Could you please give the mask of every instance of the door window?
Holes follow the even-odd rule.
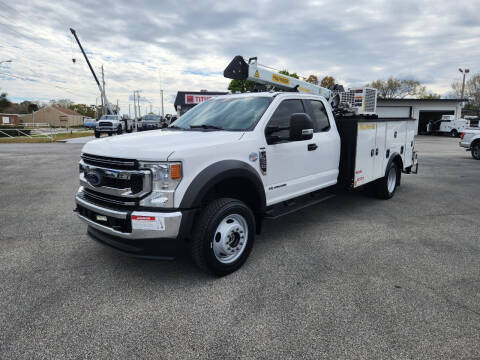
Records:
[[[306,100],[310,107],[311,115],[315,125],[314,132],[321,132],[330,130],[330,125],[327,113],[324,105],[321,101],[317,100]]]
[[[284,100],[278,107],[275,111],[270,120],[267,127],[281,127],[285,128],[290,126],[290,118],[292,114],[297,113],[304,113],[305,111],[301,100],[297,99],[293,99],[289,100]],[[289,130],[288,129],[276,131],[272,134],[288,141],[289,135]]]

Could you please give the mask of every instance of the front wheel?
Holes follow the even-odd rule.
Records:
[[[118,126],[117,133],[119,135],[121,135],[123,133],[121,125],[119,128]]]
[[[94,132],[95,138],[100,138],[100,133],[96,131]]]
[[[472,157],[477,160],[480,160],[480,142],[477,142],[472,145],[471,150]]]
[[[250,208],[243,202],[235,199],[227,198],[222,198],[211,201],[202,211],[199,218],[194,228],[194,234],[190,246],[191,254],[194,261],[201,269],[219,276],[223,276],[233,272],[240,268],[248,257],[252,249],[255,237],[255,220],[254,215]]]
[[[375,185],[375,191],[378,198],[384,199],[388,199],[392,198],[396,190],[398,182],[400,175],[398,167],[396,163],[392,162],[386,172],[386,176],[378,180]]]
[[[452,129],[454,130],[451,130],[450,135],[452,137],[458,137],[459,135],[457,130],[456,129]]]

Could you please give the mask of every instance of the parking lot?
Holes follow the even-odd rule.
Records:
[[[89,239],[86,234],[86,227],[72,212],[78,181],[78,161],[82,144],[0,144],[0,358],[10,359],[91,358],[153,358],[271,359],[306,358],[479,359],[480,352],[480,163],[458,146],[458,139],[439,137],[419,137],[416,142],[420,160],[419,175],[403,175],[401,186],[392,201],[377,200],[361,192],[347,193],[279,220],[266,222],[262,235],[258,237],[249,261],[237,272],[221,279],[200,273],[187,256],[171,262],[138,260],[117,253]]]

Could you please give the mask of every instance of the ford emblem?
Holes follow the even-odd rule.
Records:
[[[100,185],[102,181],[102,177],[100,173],[96,171],[88,171],[85,175],[86,180],[93,186],[98,186]]]

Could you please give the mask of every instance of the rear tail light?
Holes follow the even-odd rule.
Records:
[[[463,131],[460,136],[460,137],[463,141],[465,134]]]

